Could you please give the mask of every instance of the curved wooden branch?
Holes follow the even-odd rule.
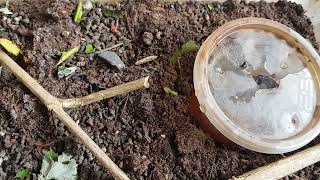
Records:
[[[102,150],[81,128],[63,109],[61,102],[57,98],[53,96],[47,91],[34,79],[4,52],[0,50],[0,64],[4,66],[10,70],[17,78],[21,82],[45,105],[48,109],[54,113],[75,136],[81,140],[81,141],[90,151],[96,158],[116,179],[127,180],[129,179],[125,173],[105,154]]]
[[[143,88],[147,88],[150,86],[148,82],[149,76],[130,82],[120,85],[104,90],[97,92],[91,94],[83,97],[75,98],[63,99],[59,99],[63,107],[63,108],[70,109],[77,108],[83,106],[106,99],[112,97],[130,92],[136,90]]]

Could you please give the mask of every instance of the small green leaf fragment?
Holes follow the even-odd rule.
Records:
[[[171,55],[169,58],[169,60],[172,64],[176,64],[180,60],[182,56],[193,51],[197,50],[199,47],[198,45],[195,41],[191,40],[182,45],[181,49],[177,50],[172,54]]]
[[[85,48],[85,53],[88,54],[95,52],[95,49],[92,44],[87,44]]]
[[[58,159],[58,154],[50,148],[50,149],[47,153],[46,155],[48,159],[51,159],[53,161],[57,161]]]
[[[180,51],[178,51],[174,52],[169,58],[169,60],[172,64],[176,64],[180,59],[182,55]]]
[[[120,19],[124,17],[123,16],[122,11],[118,10],[107,10],[104,12],[104,16],[108,17],[112,17],[116,19]]]
[[[183,45],[181,49],[181,52],[184,54],[197,50],[199,47],[197,43],[195,41],[191,40],[189,41],[184,44]]]
[[[81,46],[76,46],[78,47],[73,48],[68,51],[64,52],[61,53],[61,56],[59,62],[56,64],[58,65],[62,63],[73,56],[73,55],[79,51],[80,47]]]
[[[82,8],[83,4],[83,0],[79,0],[78,4],[74,17],[74,21],[78,24],[81,22],[83,13],[83,6]]]
[[[27,169],[21,169],[23,170],[19,170],[16,174],[16,177],[19,178],[24,178],[29,176],[29,170]]]
[[[169,87],[163,87],[164,91],[168,94],[172,94],[172,95],[176,96],[179,94],[177,92],[173,90]]]
[[[211,4],[207,4],[208,9],[211,11],[214,9],[212,5]]]

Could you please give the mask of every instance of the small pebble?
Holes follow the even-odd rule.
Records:
[[[204,14],[204,17],[207,22],[208,20],[209,22],[210,18],[208,14]]]
[[[158,31],[156,34],[156,37],[159,41],[161,38],[162,32]]]
[[[25,24],[29,24],[30,22],[29,18],[24,18],[20,21]]]
[[[96,30],[98,26],[96,25],[94,25],[90,28],[94,31]]]
[[[60,34],[64,37],[68,37],[70,34],[70,32],[68,31],[64,31]]]
[[[8,18],[7,21],[8,24],[11,24],[12,20],[13,19]]]
[[[143,36],[143,40],[146,45],[151,45],[154,37],[153,38],[153,34],[149,32],[144,32]]]
[[[5,150],[1,150],[0,155],[0,157],[5,157],[6,153]]]
[[[15,17],[14,20],[18,22],[22,20],[22,16],[17,16],[19,17]]]
[[[162,135],[161,133],[161,137],[164,138],[167,136],[163,134]]]
[[[116,53],[112,51],[106,51],[104,52],[103,52],[99,54],[98,53],[98,57],[100,57],[102,59],[106,60],[110,65],[114,66],[119,70],[120,70],[126,67],[122,60],[120,58],[117,54],[118,53]]]

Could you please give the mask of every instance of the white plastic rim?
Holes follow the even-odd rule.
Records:
[[[210,35],[202,45],[197,55],[194,67],[194,83],[195,93],[200,105],[200,109],[207,117],[210,122],[225,136],[232,141],[243,147],[254,151],[271,154],[278,154],[292,151],[302,147],[307,144],[317,136],[320,132],[320,126],[319,89],[320,83],[319,79],[320,71],[320,59],[319,55],[309,42],[296,32],[293,30],[279,23],[270,20],[259,18],[244,18],[242,19],[234,20],[222,26]],[[209,58],[214,48],[223,38],[240,29],[258,29],[273,33],[276,36],[286,41],[291,46],[298,49],[306,58],[306,64],[313,77],[314,82],[317,94],[316,95],[317,98],[316,109],[313,117],[309,124],[300,133],[285,139],[266,139],[254,137],[235,125],[224,113],[217,104],[210,90],[208,80],[208,71],[207,67]]]

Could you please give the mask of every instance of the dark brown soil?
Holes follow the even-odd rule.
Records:
[[[16,14],[9,18],[5,18],[1,15],[1,26],[4,30],[1,35],[14,41],[21,47],[29,61],[16,60],[53,95],[63,98],[77,97],[150,75],[151,88],[112,98],[68,112],[81,126],[132,179],[227,179],[281,158],[286,155],[269,155],[253,152],[237,146],[231,147],[217,143],[200,129],[190,110],[190,98],[193,86],[192,77],[193,63],[197,52],[189,54],[180,60],[182,66],[172,65],[168,60],[168,56],[188,40],[195,40],[200,44],[218,27],[229,21],[244,17],[262,17],[280,22],[292,28],[316,45],[311,23],[304,14],[302,6],[283,1],[276,3],[249,3],[228,1],[222,4],[212,3],[213,10],[206,4],[197,3],[173,4],[160,4],[148,1],[128,1],[115,6],[99,5],[84,14],[85,18],[80,25],[73,24],[71,15],[76,5],[75,1],[59,0],[24,0],[11,4],[11,8]],[[80,179],[111,179],[110,174],[103,169],[83,146],[79,145],[56,117],[46,110],[34,96],[9,73],[3,70],[1,74],[0,87],[0,133],[0,179],[13,179],[16,171],[22,168],[28,168],[35,173],[39,172],[44,150],[52,148],[60,153],[65,152],[73,155],[79,164],[78,170]],[[87,43],[93,43],[97,51],[129,39],[133,41],[127,45],[112,50],[120,55],[128,68],[118,71],[99,58],[84,53],[84,48]],[[59,52],[72,48],[80,43],[82,44],[81,50],[75,57],[68,61],[68,65],[75,65],[80,68],[72,77],[58,79],[56,64]],[[292,179],[298,178],[317,179],[320,173],[320,165],[316,164],[288,177]],[[119,33],[112,33],[110,29],[115,20],[102,14],[107,9],[121,9],[125,17],[119,21]],[[133,65],[135,61],[150,55],[160,56],[157,61],[140,66]],[[144,32],[152,33],[154,37],[150,46],[144,43],[143,36]],[[169,86],[180,94],[177,97],[163,92],[163,86]],[[14,17],[22,16],[22,20],[15,25]]]

